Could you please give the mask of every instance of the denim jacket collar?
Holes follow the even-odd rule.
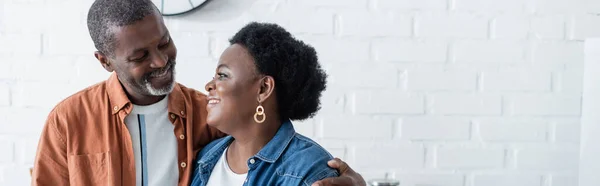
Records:
[[[275,136],[258,152],[255,156],[263,161],[271,163],[277,161],[289,144],[294,137],[296,133],[290,120],[285,120],[278,130]]]
[[[275,162],[281,155],[285,149],[286,149],[296,133],[290,120],[289,119],[284,121],[275,135],[255,156],[263,161],[271,163]],[[201,165],[207,165],[208,163],[212,163],[217,162],[218,159],[234,139],[232,136],[227,136],[214,146],[218,148],[213,148],[206,153],[207,158],[202,159],[197,162]]]
[[[224,151],[234,139],[231,135],[224,137],[219,143],[214,146],[219,148],[213,148],[209,151],[206,154],[206,158],[201,158],[197,161],[203,169],[210,163],[217,162],[217,161],[220,157]]]

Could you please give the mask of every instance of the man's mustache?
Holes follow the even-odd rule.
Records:
[[[154,76],[164,73],[166,71],[172,71],[174,70],[174,66],[176,62],[172,60],[169,60],[165,66],[165,67],[162,68],[146,74],[144,75],[144,79],[149,79],[153,77]]]

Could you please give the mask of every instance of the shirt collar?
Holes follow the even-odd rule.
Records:
[[[106,90],[110,101],[110,105],[112,110],[112,114],[116,114],[117,113],[124,107],[129,104],[130,104],[130,102],[118,78],[116,73],[112,73],[106,83]]]
[[[180,117],[185,118],[187,113],[186,108],[186,99],[181,86],[176,81],[174,87],[172,91],[168,96],[168,111],[173,114],[177,115]],[[202,107],[202,108],[206,105],[200,107]]]
[[[296,133],[290,120],[287,120],[282,124],[273,138],[254,156],[266,162],[273,163],[283,154],[283,152],[288,146],[291,141],[294,137]],[[209,164],[211,162],[216,162],[219,157],[223,155],[224,151],[231,143],[234,139],[232,136],[228,135],[218,142],[207,151],[202,157],[198,157],[198,163],[202,166],[201,171],[208,171],[212,170]],[[208,146],[203,148],[209,148]]]
[[[107,92],[110,102],[113,115],[116,114],[121,110],[127,105],[130,105],[131,103],[126,94],[118,78],[116,73],[112,73],[106,83],[107,88]],[[171,113],[179,116],[185,118],[186,115],[185,100],[182,88],[176,81],[173,90],[168,96],[168,111]]]
[[[223,155],[224,151],[231,143],[234,139],[232,136],[228,135],[221,140],[205,153],[204,157],[197,157],[199,163],[204,166],[207,166],[209,162],[216,162],[216,159]],[[202,170],[206,171],[210,171],[208,170],[202,167]],[[204,148],[209,148],[205,146]]]
[[[282,124],[273,138],[254,156],[266,162],[273,163],[283,154],[283,152],[288,146],[291,141],[294,137],[296,133],[292,124],[290,120],[286,119]]]

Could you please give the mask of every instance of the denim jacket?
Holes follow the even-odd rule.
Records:
[[[286,120],[280,127],[275,135],[258,153],[246,161],[249,168],[244,186],[254,185],[258,186],[275,185],[301,185],[308,186],[317,181],[326,178],[339,176],[337,170],[329,167],[326,162],[334,158],[326,150],[315,142],[308,138],[295,132],[294,128],[290,120]],[[212,171],[224,151],[234,139],[230,135],[211,142],[198,153],[191,186],[205,186],[208,182]]]

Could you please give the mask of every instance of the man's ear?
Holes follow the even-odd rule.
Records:
[[[94,54],[96,58],[101,64],[105,70],[109,72],[113,72],[114,70],[112,65],[114,65],[115,64],[111,64],[111,62],[110,58],[101,52],[99,51],[94,52]]]
[[[260,86],[258,94],[259,94],[259,101],[262,102],[270,97],[274,91],[275,87],[275,82],[273,77],[269,76],[264,76],[260,81]]]

